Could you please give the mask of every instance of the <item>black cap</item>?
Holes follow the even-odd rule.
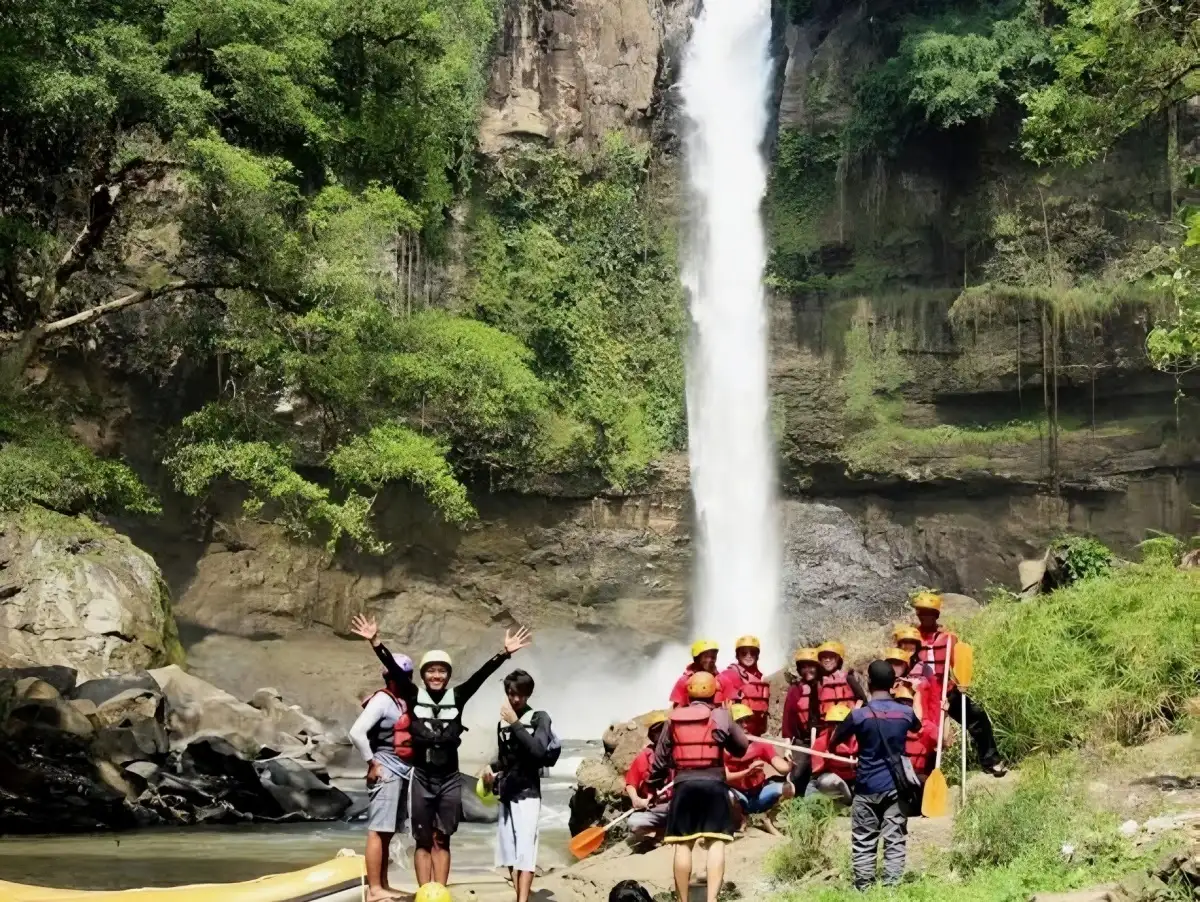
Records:
[[[869,665],[868,676],[869,690],[874,691],[890,691],[894,685],[896,679],[894,669],[891,663],[881,660],[876,660]]]

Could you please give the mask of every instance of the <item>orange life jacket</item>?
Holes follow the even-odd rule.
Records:
[[[936,685],[939,698],[950,651],[951,643],[958,644],[957,636],[939,627],[934,633],[928,634],[922,633],[922,641],[923,645],[919,653],[919,660],[931,670]],[[947,686],[954,686],[954,681],[950,680]]]
[[[844,704],[854,708],[857,698],[843,671],[839,670],[831,674],[823,674],[820,678],[818,686],[818,697],[820,708],[820,715],[823,720],[830,708],[837,704]]]
[[[690,705],[671,711],[669,725],[671,732],[673,761],[677,770],[712,768],[722,766],[722,749],[715,735],[716,727],[712,718],[712,710],[706,706]]]
[[[738,667],[742,680],[741,689],[742,701],[756,714],[766,715],[769,709],[770,686],[761,673],[756,675]]]
[[[412,738],[410,730],[411,720],[407,705],[394,693],[389,688],[382,688],[362,702],[364,709],[374,695],[380,692],[387,694],[396,704],[401,714],[392,727],[392,744],[394,753],[402,760],[409,761],[413,758]],[[380,729],[377,734],[385,735],[387,731]]]
[[[927,738],[923,733],[909,732],[906,737],[905,754],[910,760],[916,773],[923,777],[928,776],[933,770],[935,749],[931,746]]]

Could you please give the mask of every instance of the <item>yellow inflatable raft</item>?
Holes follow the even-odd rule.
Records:
[[[206,884],[166,888],[148,888],[114,891],[78,891],[21,885],[0,881],[0,901],[5,902],[363,902],[365,897],[364,860],[361,856],[354,855],[337,858],[304,870],[264,877],[248,882],[228,884]]]

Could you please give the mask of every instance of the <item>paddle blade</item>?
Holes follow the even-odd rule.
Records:
[[[570,840],[569,847],[574,856],[581,859],[590,855],[600,848],[604,841],[605,829],[600,826],[592,826],[582,831]]]
[[[959,643],[954,646],[952,657],[952,667],[955,679],[960,687],[965,688],[969,687],[973,681],[974,659],[973,647],[964,643]]]
[[[938,818],[946,816],[949,812],[949,789],[943,772],[939,769],[935,769],[930,775],[925,785],[922,799],[921,812],[923,816],[930,818]]]

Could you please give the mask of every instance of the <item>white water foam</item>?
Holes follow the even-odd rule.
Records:
[[[705,0],[685,57],[681,89],[688,128],[685,151],[692,212],[683,280],[689,294],[693,329],[687,372],[690,464],[698,533],[693,625],[695,634],[719,640],[724,652],[739,634],[754,633],[764,641],[763,662],[768,668],[782,660],[786,638],[780,631],[780,548],[776,501],[776,478],[770,424],[767,317],[763,281],[767,253],[760,208],[767,182],[767,164],[762,151],[772,84],[770,0]]]

